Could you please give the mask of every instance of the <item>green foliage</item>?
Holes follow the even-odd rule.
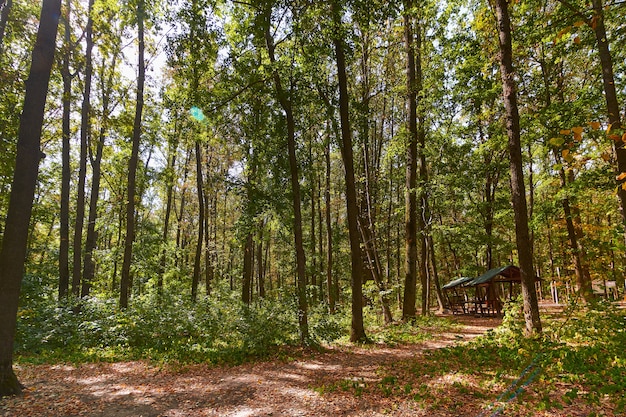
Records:
[[[284,296],[275,301],[262,300],[250,307],[240,303],[238,292],[217,289],[211,298],[204,298],[193,305],[187,297],[147,295],[135,298],[127,310],[118,310],[117,300],[93,298],[69,301],[59,306],[53,300],[32,297],[25,299],[27,306],[19,311],[15,349],[18,356],[25,361],[68,361],[72,362],[122,360],[133,358],[144,358],[157,361],[189,363],[198,362],[237,363],[270,355],[278,347],[298,344],[297,314],[293,296]],[[347,314],[328,315],[326,307],[321,305],[311,310],[310,321],[313,341],[331,342],[347,334],[349,319]]]
[[[195,304],[179,297],[165,297],[161,299],[147,296],[134,299],[131,308],[119,311],[115,300],[88,299],[69,303],[59,306],[47,301],[38,302],[31,307],[20,311],[16,341],[16,350],[21,359],[83,361],[145,358],[162,361],[197,362],[204,361],[238,363],[250,358],[267,356],[273,347],[294,344],[297,340],[297,329],[293,313],[277,303],[265,303],[254,308],[243,305],[234,296],[223,299],[205,299]]]
[[[520,302],[509,304],[503,325],[466,345],[457,346],[427,353],[429,367],[414,370],[420,373],[439,374],[463,372],[484,375],[495,374],[497,379],[507,386],[522,375],[531,364],[541,369],[541,383],[534,384],[532,388],[540,398],[538,407],[544,409],[559,408],[576,401],[582,401],[593,407],[608,403],[617,410],[622,410],[626,401],[626,362],[623,351],[626,340],[626,314],[607,303],[599,303],[583,309],[578,306],[573,306],[561,316],[544,321],[544,336],[539,338],[526,338],[522,336],[523,322]],[[567,389],[556,398],[554,390],[556,384]]]

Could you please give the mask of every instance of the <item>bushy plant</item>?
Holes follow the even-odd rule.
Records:
[[[226,293],[207,297],[194,304],[179,296],[144,296],[133,299],[130,307],[125,310],[118,310],[116,300],[94,298],[68,301],[59,305],[50,300],[39,300],[20,310],[15,348],[18,355],[34,358],[71,361],[108,359],[124,359],[134,357],[187,362],[210,361],[240,362],[246,358],[267,355],[274,346],[291,344],[298,340],[295,312],[276,301],[265,301],[252,306],[243,305],[234,294]]]

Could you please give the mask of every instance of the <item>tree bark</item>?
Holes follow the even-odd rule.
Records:
[[[327,140],[324,152],[326,172],[325,177],[325,213],[326,235],[326,284],[328,293],[327,294],[330,314],[334,314],[335,310],[336,299],[335,296],[335,289],[333,285],[333,275],[332,271],[333,265],[333,245],[332,232],[331,209],[331,170],[330,147],[330,139]]]
[[[176,154],[178,150],[178,138],[171,140],[168,153],[168,164],[166,178],[167,183],[166,188],[166,206],[163,230],[162,239],[163,248],[159,265],[159,271],[157,283],[157,291],[159,295],[163,294],[164,275],[165,275],[167,260],[167,247],[169,231],[169,226],[173,202],[174,174],[176,163]]]
[[[243,280],[242,285],[242,302],[247,305],[249,305],[251,301],[251,287],[253,271],[253,257],[254,245],[252,233],[248,232],[245,243],[244,248]]]
[[[496,0],[495,2],[500,54],[500,68],[506,117],[506,127],[508,138],[508,145],[510,157],[511,195],[515,218],[516,239],[521,275],[522,292],[524,303],[525,332],[529,335],[540,333],[542,329],[539,313],[531,248],[530,242],[524,180],[523,178],[519,115],[518,111],[516,85],[514,77],[511,27],[507,0]]]
[[[137,86],[136,109],[133,128],[132,147],[131,156],[129,160],[128,185],[126,212],[126,234],[124,244],[124,255],[120,287],[120,308],[127,309],[131,287],[131,267],[133,244],[135,236],[135,200],[137,192],[136,181],[136,175],[138,164],[141,133],[142,116],[144,101],[145,65],[144,21],[145,7],[144,0],[139,0],[137,5],[138,45],[138,71]]]
[[[611,130],[617,130],[622,127],[613,71],[612,55],[609,48],[609,44],[604,21],[604,6],[602,0],[592,0],[594,16],[589,23],[595,33],[602,70],[602,76],[608,115],[608,122],[611,126]],[[613,142],[617,161],[617,168],[618,174],[626,172],[626,144],[621,137]],[[620,210],[624,227],[624,239],[626,242],[626,191],[624,184],[626,184],[626,179],[618,180],[618,195],[620,203]]]
[[[3,55],[4,47],[3,42],[10,13],[12,8],[13,2],[12,0],[6,0],[1,8],[0,17],[0,55]]]
[[[97,206],[99,197],[101,166],[101,162],[104,144],[106,122],[108,115],[108,106],[109,98],[107,93],[106,100],[103,100],[103,107],[104,111],[101,130],[96,147],[96,156],[91,160],[92,170],[92,184],[90,196],[90,204],[87,227],[87,236],[85,242],[85,251],[84,255],[82,283],[80,296],[85,297],[89,296],[95,272],[95,263],[93,259],[93,251],[96,247],[97,233],[95,228],[95,224],[97,219]],[[86,62],[87,64],[85,86],[85,94],[91,94],[92,63],[93,33],[93,20],[91,16],[94,4],[94,0],[90,0],[88,6],[88,20],[86,30]],[[87,130],[91,130],[90,115],[90,100],[88,99],[84,110]],[[92,136],[89,132],[87,139]],[[90,141],[88,139],[87,147]]]
[[[63,90],[62,141],[62,172],[61,185],[59,247],[59,281],[58,296],[59,300],[67,297],[69,290],[69,281],[70,277],[69,266],[69,241],[70,185],[71,176],[70,143],[71,127],[70,123],[71,109],[71,82],[72,76],[70,72],[71,30],[70,32],[71,0],[67,0],[65,5],[64,26],[64,52],[62,68]]]
[[[76,214],[73,242],[72,294],[79,298],[81,290],[82,256],[83,235],[85,211],[85,189],[87,165],[87,148],[91,133],[91,113],[91,85],[93,68],[92,61],[92,54],[93,42],[92,38],[93,28],[93,21],[89,15],[85,33],[86,41],[85,64],[85,76],[82,107],[81,108],[80,150],[79,159],[79,165],[76,206],[75,210]],[[93,7],[93,0],[90,0],[89,7],[90,11]]]
[[[335,50],[338,80],[339,84],[339,97],[341,128],[341,152],[346,174],[346,193],[347,215],[351,257],[352,301],[352,314],[350,342],[363,342],[367,340],[363,318],[363,268],[358,225],[358,205],[354,174],[354,162],[352,142],[352,134],[349,117],[349,102],[344,45],[343,40],[340,35],[341,31],[341,11],[337,1],[333,1],[331,5],[333,22],[335,26],[333,43]]]
[[[43,0],[40,22],[35,45],[32,54],[32,59],[20,122],[14,175],[0,254],[0,397],[19,394],[23,387],[18,380],[13,370],[13,350],[20,290],[25,265],[29,226],[40,161],[43,155],[40,149],[40,141],[46,100],[52,65],[53,65],[58,24],[61,8],[61,0]]]
[[[415,50],[412,18],[410,12],[414,4],[413,0],[405,0],[404,5],[404,34],[407,59],[406,69],[407,75],[407,94],[406,99],[408,126],[408,145],[406,157],[405,229],[405,272],[402,317],[404,321],[410,320],[416,316],[417,257],[417,189],[417,165],[418,155],[417,144],[418,140],[417,119],[417,96],[415,66]]]
[[[195,252],[193,274],[191,292],[191,298],[192,302],[196,302],[197,298],[197,294],[201,273],[201,269],[202,251],[204,239],[204,228],[205,212],[204,191],[202,165],[202,157],[201,153],[200,142],[196,141],[195,145],[196,165],[196,179],[198,202],[198,223],[196,249]]]

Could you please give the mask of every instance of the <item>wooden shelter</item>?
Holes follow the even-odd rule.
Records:
[[[484,315],[500,315],[502,308],[502,298],[511,299],[515,293],[513,287],[514,283],[521,283],[521,273],[519,267],[512,265],[505,266],[491,269],[467,284],[475,288],[475,312]]]
[[[453,314],[467,314],[466,304],[467,302],[467,296],[464,290],[468,283],[474,279],[470,277],[460,277],[446,284],[442,287],[445,297],[447,303],[447,307],[451,310]]]
[[[503,300],[509,300],[520,291],[515,290],[513,284],[517,283],[521,283],[521,275],[519,267],[513,265],[509,265],[491,269],[476,278],[460,277],[442,286],[448,306],[453,313],[489,315],[500,315],[502,310]],[[474,288],[474,295],[469,294],[469,288]]]

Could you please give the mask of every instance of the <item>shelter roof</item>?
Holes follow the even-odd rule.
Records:
[[[512,265],[508,265],[502,267],[494,268],[489,270],[480,276],[471,281],[467,285],[473,286],[482,284],[487,283],[492,281],[501,282],[521,282],[521,276],[519,267]]]
[[[475,278],[467,277],[460,277],[446,284],[441,288],[444,289],[450,289],[454,288],[458,286],[464,286]]]

